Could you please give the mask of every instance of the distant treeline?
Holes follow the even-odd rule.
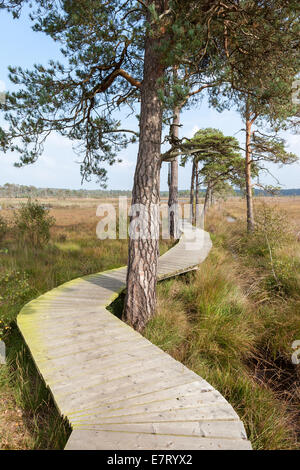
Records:
[[[80,189],[76,190],[71,189],[51,188],[37,188],[34,186],[19,185],[7,183],[0,187],[0,197],[25,198],[29,197],[32,198],[101,198],[106,197],[106,198],[119,196],[131,196],[131,191],[113,190],[92,190]]]
[[[278,191],[278,195],[283,196],[300,196],[300,188],[296,189],[282,189]],[[255,189],[254,191],[255,195],[260,196],[272,196],[275,195],[268,191],[259,189]]]
[[[37,188],[34,186],[19,185],[7,183],[0,187],[0,197],[23,198],[31,197],[32,198],[107,198],[111,198],[121,196],[126,196],[130,197],[132,193],[130,190],[95,190],[77,189],[45,188]],[[180,197],[189,197],[189,190],[180,190],[179,193]],[[169,192],[165,191],[160,193],[162,197],[167,197]]]
[[[121,196],[131,196],[131,190],[92,190],[80,189],[74,190],[70,189],[50,188],[37,188],[33,186],[19,185],[7,183],[0,187],[0,197],[23,198],[31,197],[32,198],[111,198]],[[300,196],[300,188],[298,189],[283,189],[277,192],[276,195],[285,196]],[[255,189],[254,192],[256,196],[271,196],[275,194],[259,189]],[[189,197],[189,190],[179,190],[179,197]],[[168,192],[163,190],[161,193],[161,197],[168,197]],[[237,196],[241,196],[241,190],[235,190],[234,192]],[[202,189],[199,196],[204,196],[206,190]]]

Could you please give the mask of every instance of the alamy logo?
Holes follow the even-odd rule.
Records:
[[[300,364],[300,340],[295,340],[292,344],[292,349],[295,350],[291,357],[292,363],[296,365]]]
[[[6,347],[4,342],[0,340],[0,364],[5,364],[6,362]]]
[[[158,240],[160,236],[165,240],[171,238],[170,231],[170,221],[173,217],[176,234],[180,235],[183,230],[185,234],[185,241],[188,242],[190,247],[185,249],[193,250],[203,242],[203,230],[198,230],[203,228],[204,224],[204,204],[199,204],[194,208],[189,204],[176,204],[170,206],[166,203],[144,205],[142,204],[136,204],[128,205],[127,197],[119,197],[119,203],[117,208],[114,204],[105,203],[98,206],[96,214],[100,219],[96,229],[97,237],[102,240],[109,239],[127,239],[129,235],[131,240]],[[196,226],[191,223],[195,220]]]
[[[298,79],[294,81],[292,87],[293,90],[292,95],[292,103],[298,105],[300,104],[300,79]]]

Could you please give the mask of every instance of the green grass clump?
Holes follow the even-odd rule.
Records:
[[[31,437],[30,448],[37,449],[63,449],[70,434],[71,430],[67,422],[62,419],[55,406],[49,391],[38,373],[30,355],[17,328],[13,327],[7,342],[7,351],[8,351],[6,368],[8,373],[2,375],[2,384],[0,379],[0,388],[9,382],[12,390],[15,405],[21,409],[23,413],[23,419]]]
[[[185,314],[185,310],[182,306],[182,304],[173,293],[177,291],[178,283],[176,280],[168,280],[158,285],[158,309],[157,313],[148,323],[146,328],[145,335],[150,341],[158,346],[165,351],[176,356],[176,359],[180,360],[180,357],[175,355],[184,345],[189,327],[189,323]]]
[[[244,366],[237,369],[234,366],[230,367],[214,367],[210,364],[200,361],[197,363],[192,361],[189,365],[194,371],[203,377],[217,389],[227,400],[233,407],[245,425],[247,436],[255,450],[264,450],[297,449],[295,430],[290,416],[287,409],[287,404],[276,398],[271,390],[263,384],[258,384]]]
[[[6,220],[0,215],[0,243],[3,240],[8,231],[8,225]]]
[[[81,249],[80,245],[78,243],[70,242],[63,242],[65,243],[60,242],[56,242],[55,245],[59,250],[66,252],[79,252]]]

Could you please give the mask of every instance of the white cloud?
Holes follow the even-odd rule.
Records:
[[[297,153],[299,153],[300,143],[300,135],[295,135],[290,134],[287,136],[285,136],[285,138],[290,149],[292,149],[293,148],[295,152],[297,149]]]
[[[6,86],[4,81],[2,80],[0,80],[0,92],[5,92],[6,90]]]
[[[49,146],[57,147],[58,149],[67,148],[72,149],[73,143],[71,140],[66,137],[62,136],[59,134],[55,132],[52,132],[49,136],[47,140],[48,147]]]
[[[119,163],[118,164],[116,168],[132,168],[134,166],[134,162],[132,161],[130,161],[126,159],[121,159],[123,160]]]
[[[196,132],[200,129],[197,125],[193,125],[195,126],[189,131],[187,136],[189,137],[187,138],[192,138]]]

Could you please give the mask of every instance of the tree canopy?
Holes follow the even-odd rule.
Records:
[[[195,163],[198,163],[198,170],[201,180],[200,184],[208,185],[208,182],[211,187],[221,182],[231,182],[239,187],[241,178],[244,178],[244,160],[240,151],[240,145],[237,139],[231,136],[225,136],[220,130],[212,128],[201,129],[195,133],[194,137],[189,141],[189,147],[193,149],[192,158]],[[185,165],[186,161],[191,158],[190,153],[182,157],[181,165]]]

